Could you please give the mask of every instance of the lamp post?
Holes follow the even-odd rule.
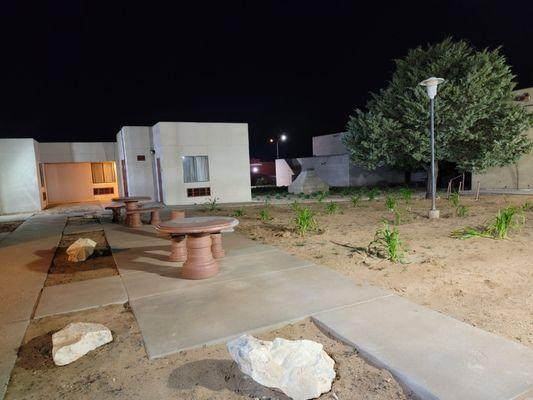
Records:
[[[425,86],[427,90],[427,94],[430,99],[430,131],[431,153],[431,164],[432,204],[431,209],[428,215],[430,219],[434,219],[439,218],[439,210],[436,209],[436,190],[435,167],[435,148],[434,125],[434,99],[437,93],[437,86],[445,81],[441,78],[431,77],[419,83],[420,85]]]
[[[281,134],[276,140],[272,138],[270,139],[269,140],[270,143],[275,143],[276,145],[276,159],[279,159],[279,143],[280,141],[283,142],[287,140],[287,135],[285,134]]]

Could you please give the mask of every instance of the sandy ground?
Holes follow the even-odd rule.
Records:
[[[395,264],[385,260],[369,256],[365,250],[377,230],[382,227],[382,219],[394,219],[387,210],[383,198],[370,202],[363,201],[355,208],[349,203],[342,203],[340,213],[330,215],[325,213],[326,202],[312,204],[321,233],[302,237],[294,232],[294,212],[290,206],[270,206],[269,211],[273,219],[267,222],[258,221],[258,213],[263,207],[244,207],[245,216],[239,217],[240,223],[238,230],[259,241],[277,246],[291,253],[336,270],[358,282],[363,282],[389,289],[415,302],[459,319],[486,330],[533,347],[533,211],[525,211],[526,225],[507,240],[481,238],[461,240],[450,237],[452,231],[468,226],[481,226],[494,217],[499,209],[509,204],[533,203],[533,196],[483,196],[478,202],[466,197],[460,200],[470,208],[466,217],[455,216],[455,209],[444,199],[438,199],[441,219],[431,221],[426,218],[429,202],[423,199],[412,200],[410,204],[401,204],[403,222],[398,228],[405,247],[405,264]],[[222,209],[218,214],[233,215],[234,210]]]
[[[148,360],[142,342],[142,338],[132,313],[125,306],[110,306],[92,310],[33,320],[28,329],[7,392],[6,399],[176,399],[184,400],[275,399],[288,399],[281,393],[261,386],[242,373],[231,359],[224,345],[211,346],[183,352],[160,359]],[[271,340],[276,337],[292,339],[310,339],[322,343],[326,351],[336,362],[337,379],[333,383],[332,392],[322,395],[319,399],[335,399],[333,393],[341,400],[363,399],[376,400],[409,399],[389,373],[371,366],[358,356],[354,349],[325,335],[309,319],[260,335],[262,339]],[[74,321],[97,322],[108,326],[113,332],[114,341],[90,353],[69,365],[61,367],[54,366],[51,356],[51,334]]]
[[[45,282],[45,286],[50,286],[116,275],[118,275],[118,271],[113,257],[100,223],[98,219],[92,219],[72,217],[68,219],[67,225],[74,226],[85,227],[89,226],[93,229],[99,229],[94,231],[72,234],[64,234],[60,242],[47,277]],[[93,240],[97,243],[93,255],[84,261],[78,262],[74,262],[68,261],[67,248],[79,238],[88,238]]]

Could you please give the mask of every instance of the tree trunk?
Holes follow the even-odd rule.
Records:
[[[431,170],[431,166],[423,163],[422,167],[426,172],[427,176],[426,191],[426,199],[431,199],[432,195],[432,189]],[[437,161],[435,164],[435,178],[437,181],[439,169]]]

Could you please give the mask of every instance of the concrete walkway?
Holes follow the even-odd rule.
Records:
[[[114,253],[132,308],[140,327],[149,357],[154,358],[198,346],[224,342],[240,334],[264,331],[310,316],[327,331],[355,347],[371,361],[391,371],[399,381],[423,399],[524,400],[533,396],[533,350],[408,301],[384,290],[368,286],[359,286],[328,268],[321,267],[235,234],[224,234],[224,240],[227,256],[221,264],[221,274],[203,281],[190,281],[179,279],[179,266],[168,261],[169,241],[155,237],[150,226],[134,231],[115,224],[104,224],[106,235]]]
[[[66,220],[65,216],[34,216],[26,221],[13,232],[4,238],[0,243],[0,333],[1,337],[0,344],[0,398],[3,398],[17,355],[18,348],[21,344],[28,324],[47,275],[57,245],[60,239]]]

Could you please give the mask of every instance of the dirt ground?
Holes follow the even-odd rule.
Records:
[[[141,335],[133,315],[127,307],[115,305],[76,313],[50,317],[32,321],[27,331],[6,395],[6,399],[169,399],[192,400],[269,399],[287,400],[282,393],[261,386],[242,373],[231,359],[224,345],[211,346],[183,352],[160,359],[148,360],[143,345]],[[258,336],[262,339],[271,340],[276,337],[291,339],[310,339],[322,343],[326,352],[334,359],[337,377],[333,384],[332,392],[322,395],[319,399],[333,399],[346,400],[359,399],[378,400],[409,399],[389,373],[371,366],[358,356],[354,349],[335,340],[322,333],[310,320],[305,320]],[[51,357],[51,334],[74,321],[97,322],[108,326],[113,333],[114,341],[90,353],[69,365],[61,367],[55,366]]]
[[[89,225],[93,231],[71,234],[64,234],[60,242],[47,277],[45,282],[45,286],[50,286],[116,275],[118,275],[118,271],[113,257],[100,223],[98,219],[72,217],[68,219],[68,225],[73,226],[86,227]],[[88,238],[93,240],[97,243],[93,255],[84,261],[78,262],[72,262],[68,261],[67,248],[79,238]]]
[[[506,240],[483,238],[461,240],[450,237],[452,231],[469,226],[477,227],[485,224],[493,218],[499,210],[509,204],[522,205],[527,202],[533,203],[533,196],[483,196],[479,201],[465,197],[460,200],[470,209],[465,217],[456,216],[455,210],[445,198],[437,200],[442,218],[430,221],[426,217],[430,204],[426,199],[411,200],[410,204],[400,203],[402,222],[398,227],[405,249],[405,264],[397,264],[368,255],[365,250],[382,224],[383,219],[393,220],[393,215],[387,211],[384,200],[363,201],[355,208],[348,202],[339,203],[341,211],[335,214],[325,214],[326,201],[310,205],[316,216],[321,233],[302,237],[294,232],[294,212],[290,205],[270,205],[269,210],[272,219],[263,223],[257,218],[262,207],[243,207],[246,216],[239,216],[240,223],[237,230],[259,241],[277,246],[291,253],[336,270],[358,282],[363,282],[389,289],[415,302],[533,348],[533,211],[525,211],[526,222],[522,229]],[[236,210],[222,209],[219,214],[232,215]]]
[[[14,221],[0,222],[0,233],[8,232],[12,232],[13,231],[25,221],[21,220],[19,221]]]

